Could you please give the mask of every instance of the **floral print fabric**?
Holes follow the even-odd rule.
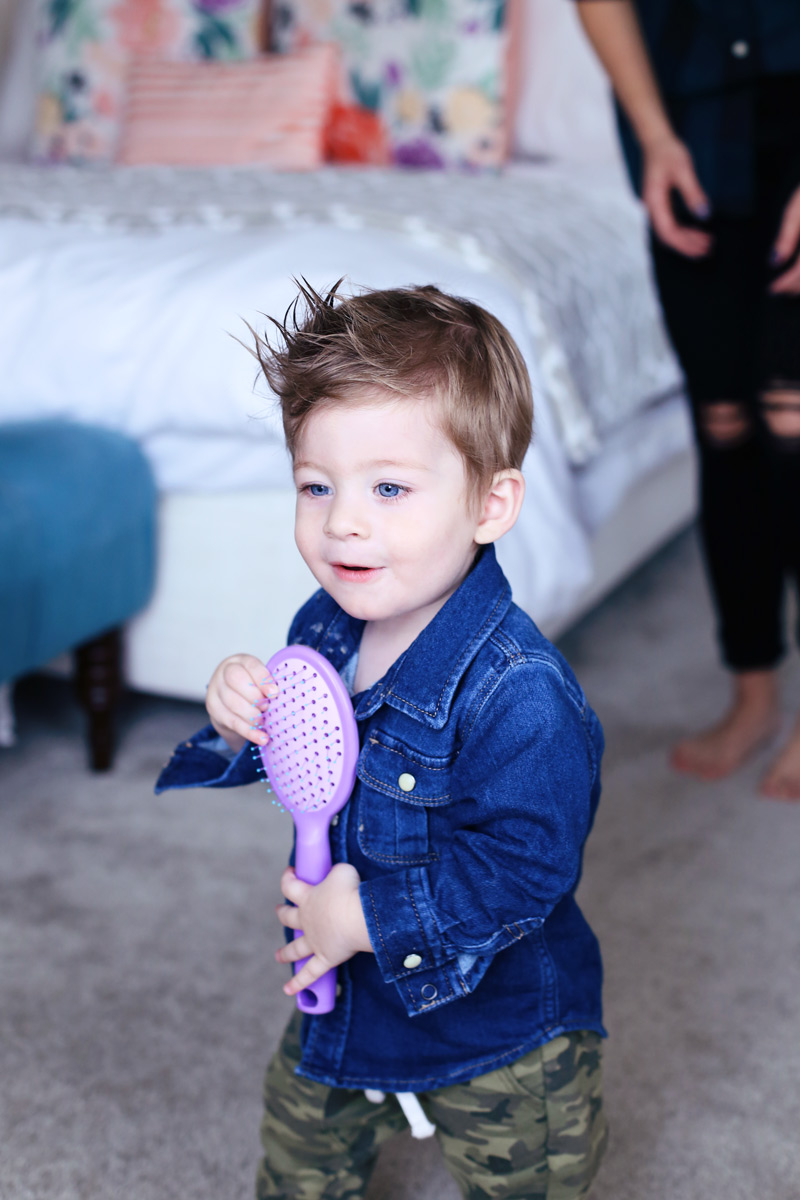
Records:
[[[253,57],[260,48],[260,0],[38,0],[38,107],[31,151],[35,160],[51,162],[81,162],[112,159],[117,146],[123,114],[126,75],[129,62],[136,56],[150,56],[170,60],[228,60]]]
[[[508,0],[273,0],[272,33],[274,49],[286,52],[312,42],[333,41],[340,47],[343,67],[342,99],[335,109],[328,140],[329,157],[335,161],[389,163],[415,167],[496,167],[506,157],[505,82],[506,43],[508,36]]]

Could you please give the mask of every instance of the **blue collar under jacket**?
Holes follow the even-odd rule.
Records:
[[[514,1060],[566,1030],[591,1029],[603,1035],[599,946],[575,899],[584,846],[598,803],[603,739],[600,726],[566,661],[516,605],[492,549],[487,547],[461,586],[380,681],[353,699],[361,743],[356,789],[331,830],[333,860],[354,864],[362,879],[360,894],[375,954],[361,953],[339,968],[340,993],[334,1012],[304,1018],[301,1075],[335,1086],[422,1091],[469,1079]],[[156,789],[248,783],[256,773],[249,747],[229,762],[218,753],[219,741],[209,726],[178,748]],[[291,626],[289,642],[311,645],[342,670],[357,651],[364,623],[351,618],[320,590],[302,607]]]

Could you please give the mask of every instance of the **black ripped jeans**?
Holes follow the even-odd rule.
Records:
[[[685,374],[694,417],[700,468],[701,531],[724,660],[734,671],[773,667],[783,654],[783,599],[787,578],[800,579],[800,296],[772,296],[766,289],[779,270],[769,262],[784,205],[800,181],[800,75],[759,84],[756,199],[753,213],[743,217],[714,213],[706,224],[715,242],[707,259],[686,259],[651,237],[654,272],[667,328]]]

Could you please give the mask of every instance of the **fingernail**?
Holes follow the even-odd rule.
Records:
[[[268,696],[276,696],[279,692],[279,687],[273,683],[266,686],[266,692]]]
[[[709,217],[711,213],[711,208],[709,202],[701,202],[694,207],[693,211],[696,216],[701,219],[705,219]]]
[[[772,265],[776,265],[783,261],[784,257],[783,253],[776,247],[774,246],[769,255],[769,263]]]

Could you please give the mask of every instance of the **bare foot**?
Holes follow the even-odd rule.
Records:
[[[745,763],[764,743],[775,735],[779,722],[779,701],[776,674],[775,670],[739,672],[734,677],[734,694],[730,708],[719,723],[693,737],[682,740],[673,749],[669,763],[674,769],[707,780],[720,779],[732,773]],[[797,732],[796,757],[794,777],[800,788],[800,727]]]
[[[795,801],[800,800],[800,719],[797,720],[788,742],[763,780],[760,789],[762,795],[770,798]]]

